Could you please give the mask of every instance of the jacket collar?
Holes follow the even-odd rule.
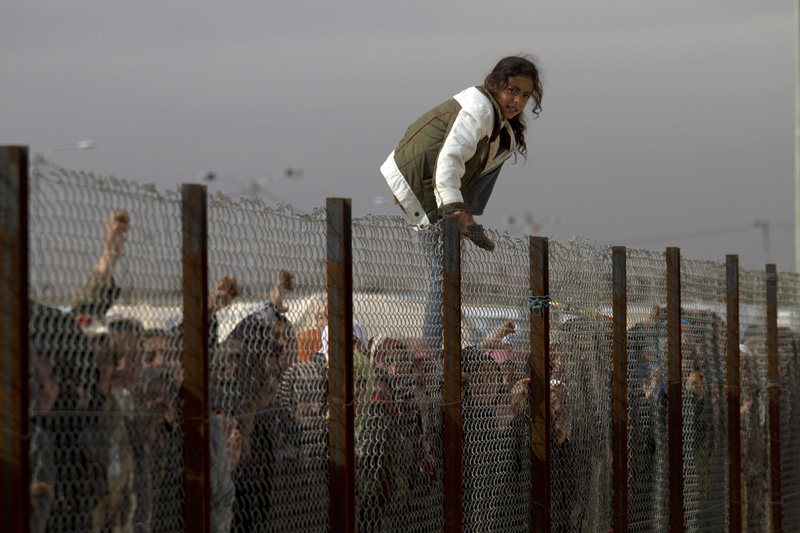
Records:
[[[493,141],[500,132],[505,129],[509,137],[508,154],[499,161],[494,164],[490,161],[490,166],[494,167],[506,160],[513,154],[516,149],[516,141],[514,133],[508,121],[504,119],[499,104],[489,90],[484,86],[477,86],[476,89],[482,93],[492,104],[495,112],[494,116],[495,120],[490,140]]]
[[[499,104],[489,90],[484,86],[477,86],[477,88],[491,103],[494,109],[494,115],[495,119],[491,137],[493,138],[501,131],[502,127],[506,125],[507,121],[503,117]]]

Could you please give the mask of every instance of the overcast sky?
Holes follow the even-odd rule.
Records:
[[[725,254],[739,254],[742,267],[762,268],[765,262],[762,234],[753,221],[770,221],[770,260],[782,270],[794,270],[793,144],[794,140],[795,17],[793,0],[672,0],[580,2],[453,0],[221,1],[6,0],[0,21],[0,144],[24,144],[39,152],[89,138],[98,144],[93,151],[56,151],[52,159],[60,165],[173,189],[209,170],[220,178],[210,189],[233,193],[257,177],[274,177],[265,187],[300,211],[309,211],[330,196],[352,198],[355,217],[371,212],[399,214],[397,207],[373,202],[389,192],[378,168],[417,116],[468,86],[479,84],[500,57],[524,51],[537,56],[546,75],[541,118],[529,122],[527,164],[506,165],[481,223],[505,230],[509,215],[521,220],[528,214],[543,222],[541,233],[563,242],[575,235],[610,244],[656,249],[679,245],[685,258],[725,260]],[[282,178],[285,168],[302,169],[303,178],[292,181]]]

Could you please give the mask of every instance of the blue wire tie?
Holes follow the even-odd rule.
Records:
[[[539,296],[534,296],[529,288],[528,305],[529,309],[537,315],[541,317],[542,308],[553,303],[553,301],[549,295]]]

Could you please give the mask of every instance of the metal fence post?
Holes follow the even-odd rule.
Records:
[[[669,247],[666,254],[667,268],[667,325],[668,347],[668,424],[670,515],[670,531],[684,531],[684,509],[683,440],[682,393],[681,313],[681,264],[680,249],[676,247]]]
[[[462,413],[461,400],[462,396],[461,367],[461,283],[460,260],[460,236],[455,216],[449,215],[444,217],[442,225],[443,237],[443,313],[444,357],[444,449],[445,532],[458,533],[462,532],[463,516],[463,495],[462,490],[463,478]]]
[[[627,532],[629,523],[628,504],[628,412],[627,396],[628,392],[627,377],[627,291],[626,268],[626,247],[613,247],[613,303],[613,382],[612,412],[613,434],[613,520],[615,532]]]
[[[0,313],[3,325],[0,335],[0,403],[3,407],[0,431],[2,443],[2,463],[0,469],[3,496],[0,530],[30,532],[31,509],[30,505],[29,412],[28,291],[28,147],[3,145],[0,149],[0,284]]]
[[[742,516],[741,454],[740,386],[740,339],[739,294],[739,267],[737,255],[727,255],[726,260],[727,351],[727,396],[728,418],[728,467],[729,531],[733,533],[740,533],[743,527]]]
[[[766,269],[767,333],[766,343],[768,363],[769,433],[769,448],[770,492],[772,523],[773,531],[782,531],[782,491],[780,429],[780,375],[778,345],[777,306],[777,292],[778,276],[775,264],[768,264]]]
[[[550,384],[549,307],[546,303],[536,309],[530,308],[530,340],[531,344],[530,359],[531,374],[530,387],[531,409],[532,484],[532,531],[549,533],[552,529],[551,500],[551,435]],[[549,298],[549,256],[548,239],[531,235],[529,242],[530,258],[530,289],[532,297]]]
[[[353,297],[351,199],[326,198],[327,239],[327,277],[329,340],[329,368],[328,373],[329,417],[330,532],[352,533],[356,531],[355,504],[355,455],[353,349]]]
[[[209,329],[207,239],[207,201],[206,188],[200,185],[184,184],[182,188],[182,245],[184,326],[183,339],[184,461],[185,511],[185,531],[210,532],[211,503],[208,387]]]

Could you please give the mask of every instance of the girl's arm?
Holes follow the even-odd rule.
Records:
[[[459,112],[444,141],[438,156],[434,181],[435,193],[439,207],[442,216],[460,211],[467,212],[468,206],[463,200],[461,189],[461,180],[464,175],[466,162],[474,156],[482,139],[490,136],[493,123],[493,111],[479,107],[480,114],[474,114],[464,109]]]

